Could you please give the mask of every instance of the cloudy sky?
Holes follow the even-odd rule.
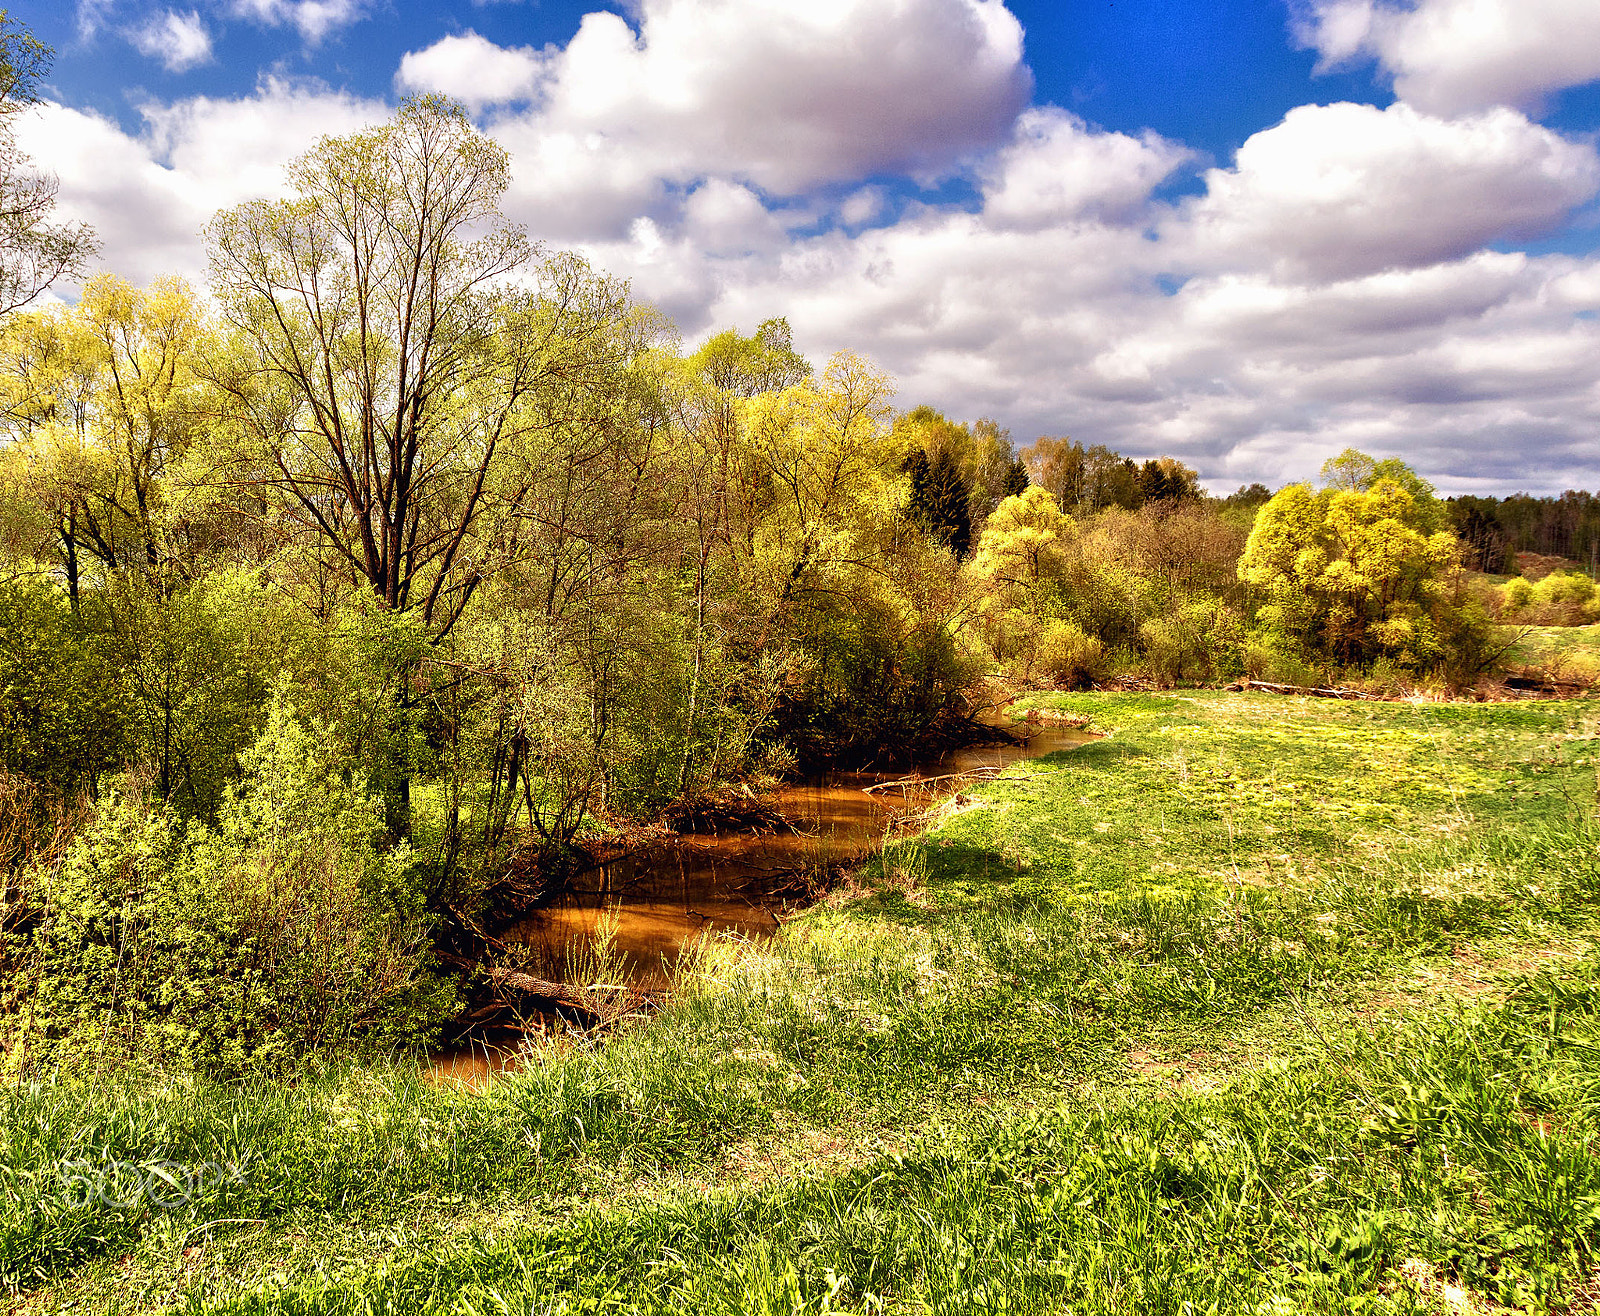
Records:
[[[548,244],[577,247],[673,315],[689,338],[783,314],[814,359],[844,347],[867,353],[895,376],[905,406],[927,401],[959,419],[993,415],[1021,442],[1060,433],[1141,456],[1170,452],[1197,467],[1213,490],[1306,477],[1343,446],[1404,456],[1447,492],[1600,488],[1600,2],[1584,0],[637,0],[608,5],[550,0],[232,0],[11,0],[10,13],[58,51],[45,105],[18,130],[23,148],[60,176],[62,209],[99,230],[103,266],[140,282],[167,271],[203,280],[200,229],[217,207],[282,192],[281,165],[316,139],[383,118],[406,93],[438,90],[459,98],[514,157],[507,212]]]

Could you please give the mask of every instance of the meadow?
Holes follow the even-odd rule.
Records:
[[[706,943],[665,1011],[598,1044],[578,1036],[543,1047],[523,1070],[476,1093],[425,1083],[418,1060],[305,1064],[295,1082],[215,1084],[132,1070],[13,1083],[0,1092],[0,1293],[0,1309],[223,1312],[1421,1312],[1586,1310],[1594,1295],[1600,1176],[1590,1150],[1600,1126],[1600,835],[1595,822],[1600,702],[1350,703],[1209,690],[1156,695],[1040,694],[1018,705],[1091,720],[1103,740],[1014,767],[952,800],[927,835],[895,845],[764,944]]]

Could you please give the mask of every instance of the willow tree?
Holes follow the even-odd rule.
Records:
[[[596,308],[566,285],[551,299],[538,291],[537,248],[498,211],[510,177],[507,152],[474,129],[459,106],[441,97],[405,101],[393,121],[349,136],[326,138],[287,169],[292,197],[251,203],[220,213],[207,230],[212,285],[233,335],[232,353],[218,360],[214,376],[226,395],[237,438],[235,480],[280,493],[282,513],[391,612],[415,611],[432,637],[448,632],[487,573],[474,530],[490,500],[496,462],[529,421],[533,393],[563,374],[571,342],[592,326],[574,324]]]
[[[607,428],[619,423],[613,385],[618,364],[638,349],[623,286],[593,276],[575,256],[547,258],[498,208],[510,178],[507,152],[473,128],[460,106],[440,97],[407,100],[387,124],[323,140],[288,167],[289,197],[252,202],[219,214],[207,230],[212,285],[228,333],[209,373],[221,395],[226,479],[247,500],[258,499],[319,575],[319,586],[341,582],[396,620],[397,648],[385,658],[401,713],[416,703],[418,642],[437,645],[455,629],[476,593],[506,565],[527,556],[541,463],[536,450],[553,434],[604,450]],[[393,830],[408,826],[410,764],[396,761],[384,786]]]
[[[196,529],[175,504],[172,473],[189,451],[204,421],[203,390],[196,373],[207,335],[203,311],[187,283],[166,277],[141,290],[107,274],[87,281],[76,306],[57,305],[15,314],[0,331],[0,426],[24,456],[28,491],[35,505],[54,525],[55,552],[76,611],[82,572],[94,563],[103,581],[110,574],[135,570],[150,579],[193,570]]]
[[[1354,664],[1385,656],[1415,669],[1441,665],[1468,676],[1482,664],[1487,619],[1460,587],[1459,546],[1452,533],[1431,529],[1430,510],[1397,481],[1381,476],[1367,488],[1338,485],[1315,492],[1302,483],[1286,487],[1261,508],[1238,566],[1239,579],[1263,592],[1258,618],[1268,628],[1300,639],[1315,654]]]

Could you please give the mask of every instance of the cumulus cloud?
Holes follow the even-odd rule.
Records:
[[[688,184],[707,174],[723,174],[783,196],[885,172],[935,173],[1005,138],[1032,85],[1022,54],[1022,28],[1000,0],[840,0],[801,6],[786,0],[639,0],[637,31],[615,13],[589,13],[565,49],[545,54],[501,50],[496,67],[523,90],[538,85],[542,97],[535,111],[496,126],[527,147],[540,140],[542,192],[595,191],[598,173],[614,173],[631,206],[647,192],[642,176]],[[463,55],[490,56],[490,42],[451,37],[406,57],[401,74],[408,89],[460,92],[469,82]],[[597,152],[605,158],[600,170],[588,158]]]
[[[438,92],[451,96],[477,112],[488,106],[530,100],[537,94],[546,64],[546,58],[531,48],[503,48],[470,30],[462,34],[448,36],[421,51],[406,53],[393,82],[400,92]]]
[[[257,197],[282,194],[284,165],[326,133],[348,132],[389,115],[388,106],[317,87],[266,80],[252,97],[237,100],[196,97],[165,105],[154,103],[142,107],[143,132],[132,136],[104,116],[55,104],[43,105],[16,120],[17,144],[31,159],[49,161],[60,180],[59,207],[64,218],[89,222],[101,238],[103,266],[140,283],[164,273],[177,273],[199,284],[205,275],[200,233],[217,209]]]
[[[368,9],[367,0],[228,0],[227,8],[232,16],[268,26],[287,26],[295,28],[308,44],[316,45],[332,33],[353,24],[366,16]]]
[[[984,214],[993,222],[1018,227],[1035,227],[1087,215],[1102,217],[1131,215],[1144,203],[1152,189],[1193,155],[1189,150],[1148,131],[1139,139],[1121,133],[1091,132],[1081,120],[1055,107],[1025,111],[1018,121],[1014,140],[981,167],[985,198]]]
[[[678,319],[688,337],[785,314],[814,359],[843,347],[871,354],[899,378],[903,403],[930,402],[958,416],[994,415],[1022,440],[1060,432],[1142,456],[1171,451],[1217,486],[1302,477],[1346,444],[1405,456],[1448,490],[1593,485],[1593,439],[1600,417],[1600,260],[1491,250],[1491,246],[1552,229],[1600,191],[1597,152],[1502,106],[1447,117],[1410,104],[1302,106],[1199,177],[1200,194],[1164,201],[1161,186],[1194,163],[1185,146],[1154,135],[1103,131],[1056,107],[1019,108],[1028,83],[1016,23],[995,0],[637,1],[632,27],[614,14],[589,15],[566,48],[504,49],[469,31],[410,54],[396,71],[397,90],[446,90],[471,102],[514,159],[506,210],[539,238],[576,247]],[[264,81],[250,97],[149,104],[134,134],[93,115],[50,105],[18,124],[22,149],[62,170],[62,209],[100,229],[107,266],[141,281],[165,271],[203,277],[199,231],[217,207],[282,192],[281,165],[320,137],[386,118],[392,108],[311,85]],[[1328,38],[1325,54],[1364,49],[1366,9]],[[965,178],[953,201],[888,176]],[[288,0],[247,0],[285,15]]]
[[[1436,119],[1399,102],[1382,111],[1367,104],[1296,107],[1278,126],[1252,136],[1238,152],[1232,168],[1208,171],[1206,194],[1187,205],[1170,231],[1173,243],[1188,248],[1197,266],[1268,264],[1285,273],[1338,278],[1462,257],[1493,240],[1528,238],[1549,230],[1600,190],[1600,161],[1592,145],[1569,140],[1509,109],[1498,108],[1459,120]]]
[[[1142,456],[1171,451],[1197,466],[1215,486],[1300,478],[1346,445],[1406,456],[1448,489],[1560,488],[1592,481],[1592,434],[1600,419],[1600,261],[1488,251],[1483,244],[1529,222],[1547,223],[1595,189],[1593,154],[1526,124],[1466,123],[1438,143],[1450,171],[1482,156],[1482,173],[1462,184],[1438,217],[1422,202],[1401,207],[1406,223],[1378,221],[1404,198],[1393,179],[1422,166],[1410,149],[1340,154],[1338,131],[1278,140],[1315,176],[1335,174],[1342,196],[1371,192],[1370,209],[1343,215],[1356,255],[1341,256],[1332,230],[1315,229],[1316,199],[1298,207],[1258,184],[1268,161],[1248,143],[1232,169],[1209,171],[1205,196],[1170,207],[1149,197],[1180,147],[1094,131],[1055,111],[1024,117],[1013,140],[986,164],[983,208],[913,206],[895,222],[856,233],[840,231],[714,252],[683,222],[655,221],[588,249],[599,264],[630,276],[637,291],[675,313],[690,336],[730,323],[748,327],[781,312],[815,355],[844,347],[871,353],[897,376],[905,403],[929,401],[959,416],[996,415],[1025,441],[1040,433],[1068,433]],[[1526,198],[1551,151],[1579,179],[1535,204]],[[1490,147],[1503,134],[1530,154],[1530,179]],[[1100,161],[1088,189],[1070,165]],[[1067,161],[1054,188],[1020,181],[1052,178],[1051,161]]]
[[[1305,0],[1295,17],[1294,30],[1303,44],[1318,51],[1326,68],[1360,57],[1372,57],[1393,77],[1397,95],[1420,108],[1444,115],[1502,104],[1533,108],[1552,92],[1600,79],[1600,7],[1591,0],[1420,0],[1406,5],[1389,0]]]
[[[157,59],[171,72],[180,72],[212,60],[212,45],[209,32],[196,11],[180,14],[170,10],[149,20],[146,24],[130,33],[130,39],[141,53]]]

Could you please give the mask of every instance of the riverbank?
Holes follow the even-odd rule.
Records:
[[[1600,1184],[1587,1149],[1600,1130],[1599,858],[1594,821],[1600,702],[1414,706],[1191,691],[1167,696],[1049,696],[1032,702],[1092,718],[1105,740],[1023,764],[970,789],[928,836],[888,846],[881,860],[763,946],[708,939],[680,992],[654,1020],[599,1047],[553,1039],[535,1066],[475,1097],[426,1086],[412,1064],[307,1072],[295,1088],[218,1089],[155,1077],[28,1086],[0,1096],[0,1281],[23,1287],[19,1309],[282,1311],[843,1310],[1183,1310],[1429,1310],[1560,1309],[1592,1276]]]

